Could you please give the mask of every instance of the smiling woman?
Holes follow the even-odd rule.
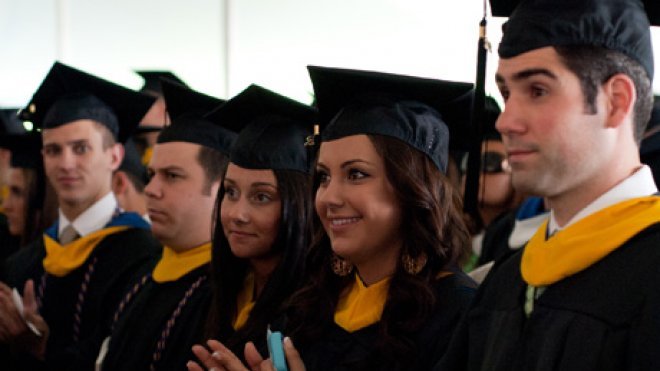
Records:
[[[371,369],[428,369],[444,354],[456,322],[473,296],[474,283],[456,267],[467,246],[468,232],[462,217],[459,192],[453,187],[444,173],[447,165],[450,129],[455,130],[458,121],[444,123],[435,107],[439,107],[447,117],[458,116],[445,107],[462,107],[458,99],[470,91],[471,85],[370,72],[309,67],[323,124],[315,177],[316,209],[320,221],[308,257],[308,276],[303,287],[288,302],[284,333],[293,338],[307,368],[315,370]]]

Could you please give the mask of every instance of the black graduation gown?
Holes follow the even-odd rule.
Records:
[[[493,220],[489,226],[485,229],[481,252],[476,266],[480,266],[492,261],[496,261],[515,251],[509,247],[509,238],[515,225],[516,210],[503,213]]]
[[[192,271],[175,281],[160,283],[155,282],[151,279],[139,290],[137,295],[131,300],[116,322],[109,345],[108,352],[102,365],[103,371],[118,370],[149,370],[157,347],[157,343],[161,338],[162,333],[185,294],[197,280],[202,279],[201,283],[193,292],[177,317],[161,352],[161,359],[154,363],[156,370],[186,370],[186,362],[196,359],[191,350],[192,345],[202,342],[204,327],[210,305],[210,291],[207,276],[210,265],[206,264]]]
[[[3,274],[2,281],[11,287],[15,287],[22,291],[24,282],[30,279],[39,278],[43,272],[42,262],[46,254],[42,238],[38,239],[23,247],[8,257],[3,263]]]
[[[0,213],[0,262],[4,262],[7,258],[18,250],[20,242],[18,236],[12,236],[9,232],[9,228],[6,216],[2,213]],[[4,271],[0,266],[0,280],[5,275]]]
[[[547,287],[544,293],[536,300],[530,317],[526,318],[523,310],[526,288],[520,272],[521,251],[498,263],[480,288],[474,302],[465,319],[459,326],[446,356],[434,369],[456,371],[464,370],[521,371],[572,370],[591,371],[660,370],[660,357],[656,354],[660,347],[660,224],[656,224],[641,232],[600,261],[583,271]]]
[[[14,360],[16,364],[7,369],[42,370],[76,370],[93,369],[93,364],[102,340],[109,332],[108,324],[128,283],[132,281],[136,271],[153,259],[160,249],[160,245],[153,237],[150,230],[142,228],[130,228],[105,236],[82,265],[63,277],[59,277],[44,273],[42,261],[45,254],[43,239],[36,240],[34,244],[20,250],[6,262],[11,269],[7,282],[21,291],[26,278],[35,280],[35,290],[42,303],[40,313],[50,327],[50,334],[47,345],[45,362],[40,362],[26,355],[17,355]],[[74,327],[76,308],[86,274],[89,275],[86,293],[82,302],[78,332],[78,342],[74,338]],[[95,261],[93,272],[88,274],[92,261]]]
[[[462,272],[457,271],[453,274],[438,280],[436,290],[439,303],[433,316],[426,321],[418,335],[415,342],[419,352],[416,364],[405,367],[406,370],[429,370],[445,352],[454,329],[460,318],[471,302],[476,286],[473,281]],[[371,370],[374,366],[367,363],[374,348],[378,335],[378,323],[350,333],[333,322],[318,340],[311,344],[299,344],[293,339],[295,345],[299,350],[308,370]]]

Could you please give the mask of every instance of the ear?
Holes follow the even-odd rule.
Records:
[[[620,73],[613,76],[603,84],[603,88],[606,100],[607,114],[607,127],[612,128],[617,127],[629,119],[632,124],[634,107],[637,97],[634,83],[630,77]]]
[[[112,158],[111,159],[111,167],[113,171],[117,170],[121,164],[124,157],[124,148],[122,144],[118,143],[116,143],[109,149],[111,153]]]
[[[121,171],[116,171],[113,173],[112,180],[112,190],[115,195],[120,195],[126,192],[127,191],[127,187],[126,183],[129,179],[126,179],[126,175]]]

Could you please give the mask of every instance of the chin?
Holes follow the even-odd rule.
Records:
[[[338,244],[332,244],[332,251],[337,255],[347,260],[352,260],[350,259],[354,254],[355,249],[351,246],[347,246],[346,244],[336,243]]]

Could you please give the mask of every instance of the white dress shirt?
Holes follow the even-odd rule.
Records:
[[[112,218],[118,206],[116,198],[112,192],[108,192],[108,193],[83,212],[73,221],[69,221],[63,213],[61,209],[59,209],[59,215],[58,236],[60,236],[63,230],[71,223],[80,237],[82,237],[103,228]]]

